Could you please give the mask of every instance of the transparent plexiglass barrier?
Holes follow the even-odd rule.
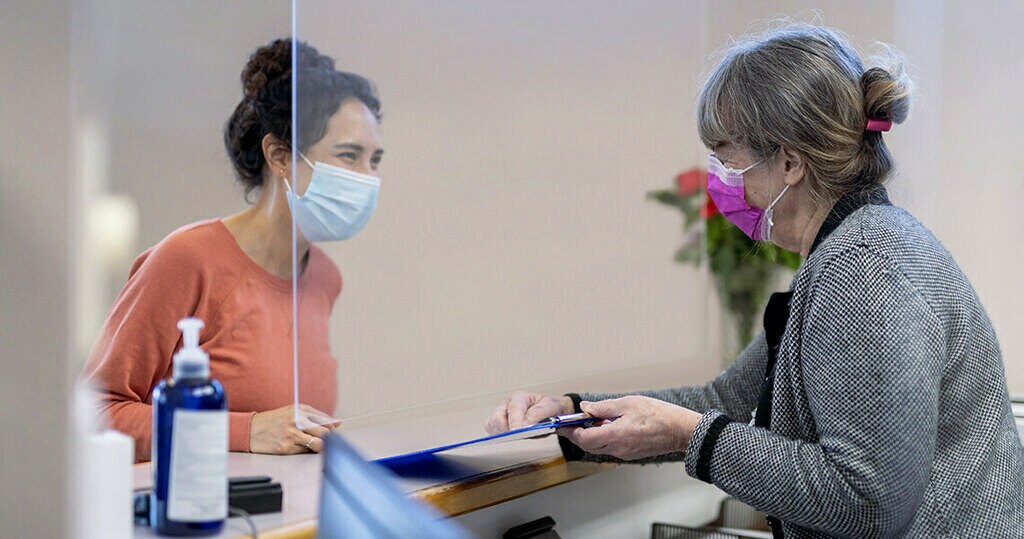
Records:
[[[684,212],[706,209],[694,188],[707,155],[696,138],[692,106],[710,53],[776,10],[739,13],[673,1],[645,2],[642,10],[602,1],[526,2],[511,4],[246,0],[161,3],[75,1],[71,51],[75,247],[74,350],[83,363],[83,380],[126,405],[103,402],[106,422],[135,436],[138,459],[148,459],[145,407],[155,383],[171,373],[170,361],[181,341],[174,325],[199,303],[172,307],[159,317],[130,313],[123,319],[146,324],[121,328],[114,309],[137,257],[184,227],[201,223],[233,238],[219,253],[252,273],[265,287],[232,291],[239,303],[229,310],[208,311],[200,338],[235,410],[265,412],[295,404],[310,406],[302,426],[344,420],[344,428],[369,428],[397,417],[443,422],[445,414],[471,410],[482,431],[488,412],[517,388],[555,395],[570,391],[613,391],[701,382],[716,373],[739,345],[735,321],[723,313],[701,250],[704,228],[683,228]],[[972,34],[920,23],[915,10],[898,10],[892,31],[878,27],[873,13],[861,8],[825,14],[825,22],[852,34],[860,45],[875,39],[895,43],[921,68],[914,117],[888,135],[901,170],[889,192],[957,252],[974,252],[961,259],[998,325],[1017,304],[1013,295],[985,291],[1013,289],[985,240],[1017,223],[987,221],[984,233],[948,219],[976,196],[978,205],[993,203],[985,193],[963,193],[960,153],[942,149],[968,146],[987,163],[1000,163],[1000,147],[978,140],[1014,141],[1013,137],[974,137],[974,123],[941,140],[929,134],[946,97],[976,90],[945,84],[938,73],[986,67],[941,51],[962,49]],[[274,223],[253,236],[235,235],[231,217],[261,206]],[[290,192],[311,202],[293,255]],[[326,201],[339,194],[356,206],[334,207],[306,194],[318,169]],[[167,288],[145,287],[160,298],[179,299],[184,266]],[[244,69],[256,50],[284,41],[251,72]],[[984,101],[995,111],[1009,107],[1001,92]],[[154,344],[144,352],[122,353],[126,342]],[[223,299],[231,286],[220,284],[204,290]],[[1010,361],[1007,373],[1013,393],[1020,378]],[[796,14],[810,5],[794,0],[783,9]],[[968,25],[972,15],[952,8],[960,25]],[[1018,345],[1002,335],[1007,351]]]

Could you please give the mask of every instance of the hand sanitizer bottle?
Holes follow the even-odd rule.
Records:
[[[220,532],[228,512],[227,454],[228,450],[228,418],[225,392],[219,382],[210,378],[208,354],[199,347],[199,331],[205,324],[197,318],[184,318],[176,325],[183,333],[183,347],[173,356],[173,377],[159,383],[153,392],[152,465],[154,480],[151,521],[157,533],[162,535],[185,536],[211,535]]]

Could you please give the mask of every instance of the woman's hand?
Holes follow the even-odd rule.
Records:
[[[574,413],[572,401],[569,397],[554,397],[522,391],[515,391],[500,404],[488,419],[484,429],[490,434],[496,434],[528,426],[552,416]]]
[[[297,454],[311,451],[320,452],[324,446],[324,439],[341,423],[329,415],[307,405],[302,405],[296,410],[294,404],[280,408],[255,414],[250,423],[250,452],[269,454]]]
[[[688,409],[649,397],[628,396],[621,398],[592,403],[586,402],[581,403],[581,409],[593,416],[610,420],[589,428],[569,427],[558,429],[557,433],[567,438],[588,453],[609,455],[625,460],[633,460],[686,450],[701,414]]]

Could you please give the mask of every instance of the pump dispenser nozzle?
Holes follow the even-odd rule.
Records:
[[[191,317],[180,320],[176,326],[182,331],[183,347],[173,356],[174,378],[209,378],[209,355],[199,347],[199,332],[205,325],[201,319]]]

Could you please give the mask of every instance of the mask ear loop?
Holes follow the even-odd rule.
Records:
[[[299,156],[302,157],[302,158],[311,169],[315,169],[314,165],[303,153],[299,152]]]
[[[764,159],[761,159],[745,168],[741,170],[735,171],[736,173],[741,175],[744,174],[753,168],[759,165],[765,161]]]
[[[765,229],[762,235],[765,241],[771,242],[771,230],[774,225],[773,218],[773,208],[788,190],[790,186],[787,184],[783,190],[768,206],[765,211],[764,219],[765,223]]]

